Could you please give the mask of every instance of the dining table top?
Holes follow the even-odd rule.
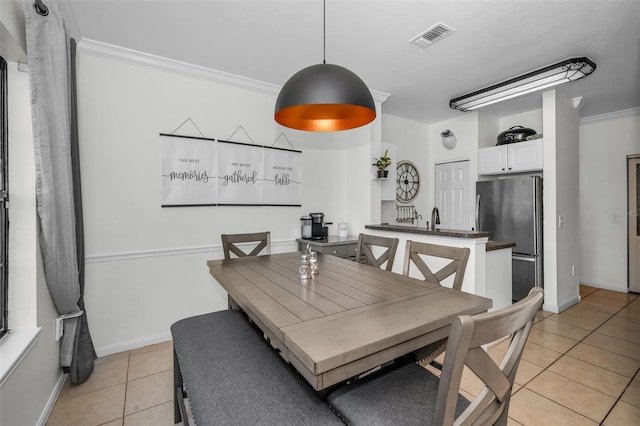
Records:
[[[306,280],[299,279],[300,253],[294,252],[261,256],[207,261],[211,276],[228,292],[230,307],[243,310],[280,352],[316,390],[322,390],[424,347],[447,336],[451,322],[457,315],[471,315],[487,311],[492,305],[491,299],[458,291],[432,283],[408,277],[349,260],[328,255],[318,254],[318,275]]]

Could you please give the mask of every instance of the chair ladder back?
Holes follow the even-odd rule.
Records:
[[[438,424],[473,425],[480,424],[506,424],[509,404],[516,373],[536,312],[541,308],[544,296],[541,288],[534,288],[525,299],[512,305],[494,312],[470,316],[458,316],[452,324],[445,359],[438,390],[434,422]],[[456,399],[465,365],[486,385],[461,415],[455,420]],[[508,349],[500,362],[496,363],[482,347],[506,336],[511,337]]]
[[[460,248],[417,242],[408,240],[406,246],[403,274],[408,276],[412,262],[422,274],[426,281],[437,283],[441,285],[442,281],[455,273],[452,289],[460,290],[461,288],[470,252],[470,248]],[[438,271],[434,272],[424,261],[420,255],[450,259],[451,261]]]
[[[238,257],[257,256],[263,250],[265,250],[266,254],[270,254],[270,231],[265,232],[240,234],[221,234],[224,255],[225,259],[231,259],[231,252]],[[241,243],[251,243],[255,242],[259,243],[248,253],[239,248],[236,244]]]
[[[388,271],[392,270],[393,264],[399,241],[397,238],[392,238],[376,236],[361,233],[358,238],[357,251],[357,260],[358,262],[381,268],[386,260],[386,265],[384,269]],[[380,256],[376,257],[372,249],[374,246],[386,248],[386,249]]]

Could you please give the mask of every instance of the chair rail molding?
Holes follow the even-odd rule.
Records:
[[[222,244],[216,244],[214,245],[168,248],[164,249],[136,250],[113,253],[89,254],[86,257],[86,264],[127,261],[142,259],[200,254],[210,254],[212,259],[224,258]],[[297,242],[294,240],[271,241],[272,253],[295,251],[297,250]],[[246,244],[248,248],[252,244]]]

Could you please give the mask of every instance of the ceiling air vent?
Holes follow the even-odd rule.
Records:
[[[439,22],[432,26],[415,37],[408,41],[421,47],[425,48],[442,39],[456,31],[449,26],[441,22]]]

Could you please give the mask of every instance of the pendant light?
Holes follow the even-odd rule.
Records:
[[[326,64],[326,4],[323,0],[323,63],[310,66],[299,71],[295,74],[284,84],[277,98],[275,109],[275,121],[286,127],[301,130],[320,132],[327,132],[345,130],[359,127],[367,124],[374,120],[376,116],[374,101],[370,91],[364,82],[353,72],[343,67],[332,64]]]

